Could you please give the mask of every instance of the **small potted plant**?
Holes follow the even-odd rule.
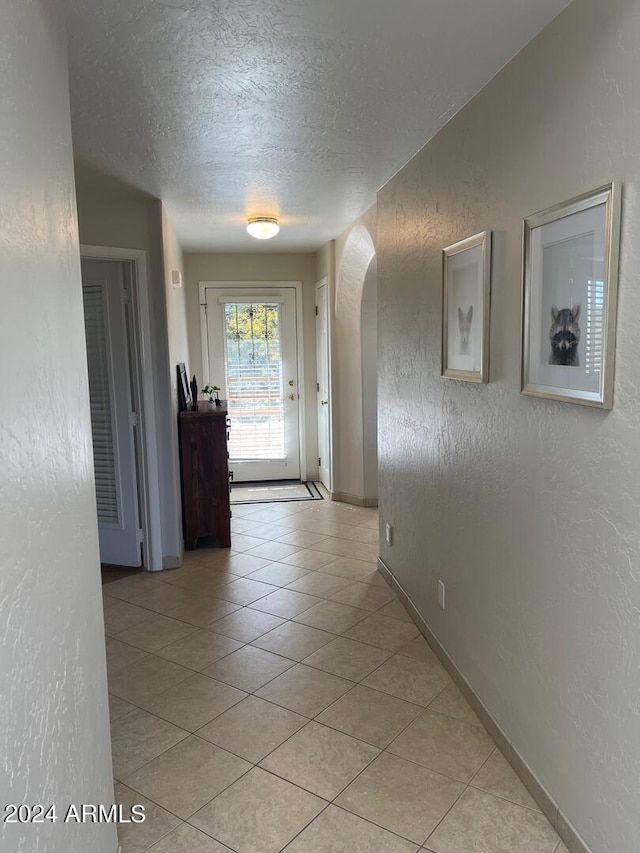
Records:
[[[208,408],[212,409],[221,405],[221,402],[219,396],[220,387],[216,385],[207,385],[202,388],[202,393],[206,396],[208,404]]]

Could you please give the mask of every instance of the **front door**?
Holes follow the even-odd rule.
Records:
[[[231,421],[229,445],[229,467],[235,482],[295,479],[300,478],[299,396],[297,362],[296,295],[294,288],[255,290],[223,290],[207,287],[206,296],[210,383],[222,387]]]
[[[130,363],[131,355],[126,312],[130,310],[130,280],[128,263],[122,261],[82,259],[82,283],[87,354],[99,538],[101,563],[134,567],[141,566],[141,545],[134,431],[138,417],[134,414]]]

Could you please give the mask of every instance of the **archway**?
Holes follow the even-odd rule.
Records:
[[[378,382],[377,365],[378,354],[377,350],[378,336],[378,306],[377,259],[374,255],[366,272],[361,299],[362,392],[363,434],[363,472],[364,494],[367,499],[377,498],[378,492],[377,420],[377,386]]]
[[[377,501],[377,265],[374,245],[370,232],[362,225],[357,225],[350,232],[344,245],[337,274],[333,360],[334,407],[333,414],[334,456],[334,490],[339,498],[364,505],[375,505]]]

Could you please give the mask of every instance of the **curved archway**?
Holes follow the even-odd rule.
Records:
[[[358,224],[348,234],[342,253],[337,275],[335,309],[334,362],[334,489],[343,499],[370,505],[377,503],[377,262],[374,243],[371,234],[364,225]]]
[[[378,496],[377,418],[378,354],[377,350],[378,336],[378,297],[377,258],[374,254],[367,269],[364,282],[361,301],[361,340],[362,386],[363,448],[363,474],[364,496],[370,500]]]

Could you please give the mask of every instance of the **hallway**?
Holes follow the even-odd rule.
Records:
[[[146,822],[119,826],[123,853],[277,853],[406,853],[421,850],[445,853],[568,853],[501,755],[377,570],[378,511],[324,501],[233,506],[232,550],[202,549],[188,553],[182,569],[114,581],[103,586],[116,801],[127,806],[140,803],[146,807]]]

